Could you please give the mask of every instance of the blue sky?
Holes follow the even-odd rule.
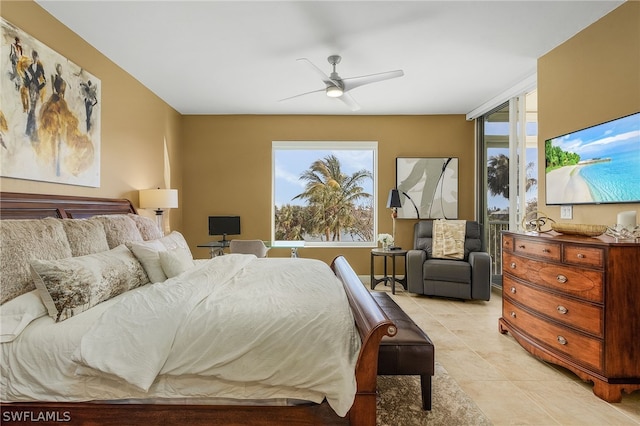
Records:
[[[304,200],[292,199],[297,195],[303,192],[306,181],[298,179],[311,165],[314,161],[333,155],[339,159],[343,173],[350,175],[361,169],[374,170],[372,150],[313,150],[301,149],[281,150],[275,150],[274,158],[275,176],[275,204],[279,207],[286,204],[297,205],[304,205]],[[373,194],[373,181],[367,178],[362,184],[366,192]]]
[[[583,160],[595,157],[601,157],[606,156],[606,153],[615,150],[626,150],[634,146],[637,150],[640,143],[640,113],[639,113],[616,120],[598,125],[582,130],[571,133],[567,135],[552,139],[552,146],[559,146],[562,150],[579,154]]]

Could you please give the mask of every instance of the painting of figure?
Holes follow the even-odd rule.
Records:
[[[88,72],[5,20],[0,18],[0,55],[0,76],[2,80],[0,98],[0,175],[4,177],[95,187],[100,187],[100,115],[101,87],[100,80]]]

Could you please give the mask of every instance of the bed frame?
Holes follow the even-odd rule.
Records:
[[[168,425],[177,424],[200,425],[340,425],[349,424],[359,426],[376,425],[376,385],[378,350],[380,341],[384,335],[393,336],[396,332],[395,326],[382,311],[343,256],[338,256],[333,260],[331,267],[344,286],[362,341],[362,346],[356,366],[357,394],[348,415],[344,418],[337,416],[327,403],[292,406],[165,405],[151,404],[112,404],[97,402],[78,403],[32,402],[4,404],[0,407],[0,419],[15,424],[31,424],[33,420],[47,424],[119,425],[126,424]],[[130,200],[0,192],[0,219],[29,219],[49,217],[66,218],[85,218],[99,214],[137,213]]]

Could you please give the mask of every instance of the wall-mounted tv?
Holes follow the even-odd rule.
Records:
[[[553,138],[545,141],[546,176],[546,205],[621,203],[640,203],[640,112]]]
[[[240,220],[240,216],[209,216],[208,219],[209,231],[209,235],[213,236],[220,235],[224,236],[221,242],[226,241],[226,235],[238,235],[241,233]]]

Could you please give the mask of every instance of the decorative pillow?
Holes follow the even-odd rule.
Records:
[[[11,220],[13,219],[0,220],[0,305],[20,295],[35,289],[29,270],[29,260],[36,259],[53,260],[71,257],[72,253],[62,223],[62,219],[47,218],[41,219]]]
[[[174,277],[193,267],[194,265],[193,259],[189,250],[181,247],[159,252],[160,263],[164,272],[168,278]]]
[[[135,221],[125,214],[116,214],[114,215],[100,215],[92,217],[89,221],[98,221],[103,225],[109,247],[111,249],[131,241],[143,241],[142,237]]]
[[[433,238],[432,257],[446,259],[464,259],[464,248],[466,224],[466,220],[447,220],[442,219],[433,221]]]
[[[151,240],[149,241],[129,243],[126,246],[130,249],[140,262],[144,268],[151,282],[156,283],[165,281],[167,277],[162,268],[160,261],[159,252],[168,250],[159,240]]]
[[[41,297],[50,314],[57,322],[65,320],[117,295],[149,282],[148,278],[141,264],[125,246],[121,245],[109,251],[78,257],[54,261],[33,260],[30,262],[33,279]]]
[[[0,306],[0,343],[10,342],[17,338],[30,322],[40,317],[47,315],[47,311],[36,289],[16,297]]]
[[[72,254],[74,257],[97,253],[109,250],[107,238],[103,225],[99,222],[85,219],[66,219],[61,221],[65,230]]]
[[[153,240],[163,237],[163,232],[159,228],[156,222],[149,218],[135,214],[129,212],[128,216],[135,222],[142,237],[144,241]]]
[[[185,239],[183,235],[177,231],[173,231],[168,235],[159,239],[159,241],[168,249],[173,249],[179,247],[184,248],[190,251],[188,244]]]

